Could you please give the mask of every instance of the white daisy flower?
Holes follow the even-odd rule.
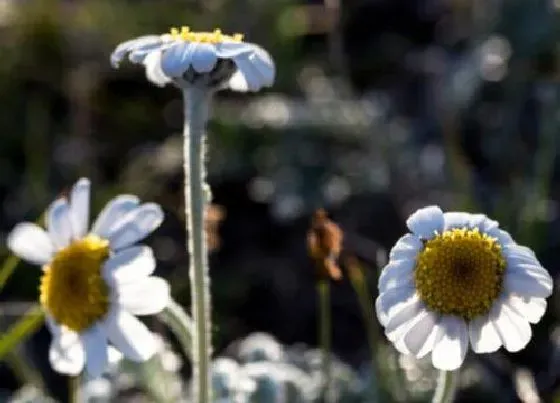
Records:
[[[34,223],[19,223],[8,236],[8,246],[15,254],[28,262],[42,266],[43,271],[40,288],[40,302],[45,311],[47,324],[53,336],[49,354],[50,363],[57,372],[73,375],[79,374],[85,366],[88,374],[95,377],[101,374],[109,363],[109,343],[118,349],[128,359],[139,362],[147,360],[157,351],[157,344],[152,333],[133,315],[147,315],[157,313],[164,309],[170,298],[169,285],[163,279],[151,276],[157,264],[150,247],[134,244],[146,237],[160,225],[163,219],[163,213],[159,205],[152,203],[141,204],[137,196],[121,195],[108,202],[88,233],[89,218],[90,180],[82,178],[72,188],[68,197],[60,197],[51,204],[46,214],[46,231]]]
[[[384,268],[379,279],[379,296],[376,301],[377,314],[388,338],[400,352],[420,358],[430,353],[434,368],[451,371],[461,367],[470,344],[475,353],[487,353],[496,351],[503,345],[507,351],[514,352],[523,349],[532,337],[530,323],[538,323],[547,308],[545,298],[552,294],[553,280],[529,248],[517,244],[508,233],[499,228],[498,223],[481,214],[454,212],[443,213],[438,206],[431,206],[415,211],[406,222],[411,232],[402,237],[391,250],[388,264]]]
[[[162,86],[174,82],[181,87],[185,84],[196,84],[216,88],[229,88],[236,91],[256,91],[272,85],[275,77],[275,65],[270,55],[263,48],[251,43],[244,42],[241,33],[232,36],[223,34],[218,29],[213,32],[191,32],[188,27],[172,28],[170,34],[142,36],[122,43],[111,54],[111,63],[116,68],[126,55],[132,63],[140,63],[145,66],[147,78],[157,85]]]

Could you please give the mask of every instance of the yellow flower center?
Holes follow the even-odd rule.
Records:
[[[214,32],[191,32],[189,26],[184,26],[180,29],[176,28],[171,28],[170,32],[172,39],[177,40],[182,40],[191,42],[208,43],[235,42],[243,42],[243,35],[241,34],[227,35],[222,33],[220,29],[215,29]]]
[[[57,252],[49,266],[45,268],[40,287],[40,303],[53,317],[60,324],[74,331],[79,332],[86,329],[101,318],[108,312],[109,304],[109,289],[101,274],[102,265],[109,255],[109,242],[94,235],[89,235],[82,239],[75,241],[65,248]]]
[[[419,253],[414,273],[416,288],[422,301],[432,310],[439,313],[460,316],[468,320],[488,312],[501,290],[506,263],[502,255],[500,245],[496,239],[480,233],[478,229],[451,229],[443,232],[431,240],[425,242],[424,249]]]

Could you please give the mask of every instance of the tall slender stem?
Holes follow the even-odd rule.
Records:
[[[324,384],[323,401],[330,402],[331,366],[331,322],[330,289],[328,279],[322,279],[318,281],[317,287],[318,291],[320,315],[319,330],[320,343],[322,355],[322,369],[324,380]]]
[[[68,387],[69,398],[68,401],[70,403],[80,403],[82,398],[80,392],[80,375],[75,375],[77,376],[71,376],[68,378],[69,382]]]
[[[456,393],[458,378],[459,371],[440,371],[437,384],[432,403],[452,403],[454,399]]]
[[[199,403],[210,403],[210,378],[211,330],[210,305],[210,285],[207,250],[204,229],[204,217],[207,200],[205,180],[206,173],[204,163],[205,132],[208,118],[211,94],[209,89],[192,86],[183,89],[185,118],[183,131],[184,139],[185,209],[188,239],[187,246],[190,257],[189,275],[190,279],[193,316],[195,324],[195,330],[193,340],[193,401]]]

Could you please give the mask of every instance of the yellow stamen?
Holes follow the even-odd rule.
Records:
[[[478,229],[452,229],[439,234],[433,239],[426,242],[423,250],[419,253],[414,273],[416,287],[422,301],[432,310],[439,313],[460,316],[468,320],[488,312],[501,291],[506,262],[502,255],[500,245],[496,239],[480,233]]]
[[[109,308],[109,289],[101,274],[102,265],[109,256],[109,242],[94,235],[89,235],[82,239],[75,241],[65,248],[57,252],[49,266],[45,268],[40,287],[40,303],[54,318],[59,323],[74,331],[79,332],[86,329],[105,315]]]
[[[192,42],[206,43],[210,43],[235,42],[243,42],[243,35],[241,34],[227,35],[222,33],[220,29],[215,29],[214,32],[192,32],[188,26],[184,26],[180,29],[173,27],[170,31],[171,38],[175,40],[180,40]]]

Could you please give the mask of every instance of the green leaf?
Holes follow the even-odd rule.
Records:
[[[44,313],[42,309],[39,305],[35,305],[27,311],[25,315],[4,334],[0,337],[0,360],[3,360],[4,356],[13,349],[13,348],[24,340],[37,330],[44,323]]]

